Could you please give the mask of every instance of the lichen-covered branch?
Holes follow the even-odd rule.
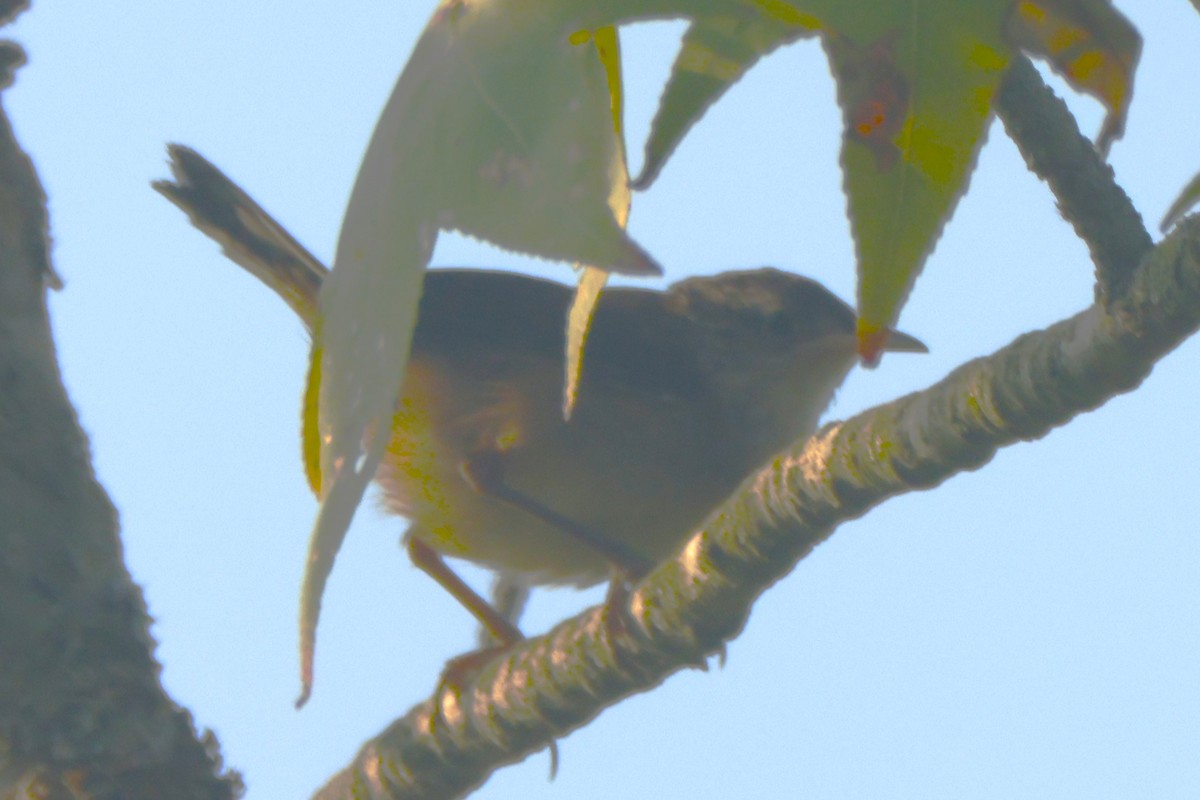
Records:
[[[1098,297],[1103,303],[1119,297],[1126,289],[1133,270],[1153,244],[1141,217],[1124,191],[1115,181],[1113,170],[1080,132],[1076,122],[1064,103],[1047,85],[1027,57],[1017,57],[1005,75],[996,102],[997,111],[1011,137],[1016,143],[1031,170],[1048,183],[1058,202],[1059,209],[1088,247],[1096,268]]]
[[[45,798],[226,800],[241,792],[238,776],[223,774],[214,739],[197,736],[190,715],[170,701],[161,687],[143,597],[124,567],[115,509],[93,475],[87,443],[60,379],[46,308],[47,286],[57,284],[49,260],[45,198],[30,160],[18,147],[4,113],[0,110],[0,689],[0,797]],[[21,62],[21,48],[4,41],[0,46],[0,64],[11,66]],[[20,9],[25,3],[0,3],[0,17]],[[0,76],[0,87],[12,80],[8,73]]]
[[[959,472],[979,468],[1003,446],[1036,438],[1118,394],[1132,390],[1148,375],[1154,363],[1200,326],[1200,217],[1186,220],[1131,273],[1127,291],[1106,307],[1098,304],[1043,331],[1026,334],[993,355],[967,363],[933,387],[825,428],[746,480],[738,494],[722,505],[676,558],[657,569],[634,593],[629,610],[636,635],[612,638],[600,608],[591,609],[493,663],[459,691],[447,691],[420,704],[364,746],[353,763],[318,793],[317,798],[440,798],[458,796],[481,783],[493,769],[543,748],[550,739],[580,726],[627,695],[648,690],[679,669],[698,664],[741,631],[754,600],[845,521],[855,518],[891,496],[934,486]]]

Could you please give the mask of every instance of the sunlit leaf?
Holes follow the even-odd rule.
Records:
[[[301,601],[302,701],[311,689],[313,654],[322,591],[351,518],[381,458],[407,357],[423,275],[440,230],[457,230],[503,247],[555,260],[582,262],[604,270],[640,274],[659,273],[658,265],[627,236],[615,210],[628,208],[628,179],[622,145],[613,124],[612,59],[602,58],[607,39],[589,3],[580,12],[562,3],[555,13],[524,0],[446,0],[439,5],[416,46],[377,124],[349,201],[332,273],[322,289],[305,405],[305,469],[320,493],[321,507],[312,535]]]
[[[608,272],[596,267],[581,267],[577,288],[567,318],[563,405],[563,419],[569,419],[577,399],[587,333],[601,292],[607,282]],[[611,105],[612,123],[624,162],[623,121],[623,92],[618,34],[615,27],[610,26],[596,31],[593,37],[587,30],[576,33],[575,38],[591,37],[606,73]],[[624,192],[612,192],[610,202],[615,219],[623,228],[628,222],[631,194],[626,183]]]
[[[567,320],[567,345],[565,357],[565,380],[563,402],[563,419],[570,419],[577,398],[587,334],[595,308],[608,277],[608,272],[592,267],[584,267],[581,272]]]

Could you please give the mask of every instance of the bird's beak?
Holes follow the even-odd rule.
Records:
[[[886,341],[879,354],[886,352],[921,353],[929,353],[929,348],[917,338],[899,331],[888,329]],[[833,348],[839,352],[853,353],[857,352],[860,342],[854,333],[850,332],[827,335],[821,342],[821,346]],[[869,369],[875,365],[863,362]]]
[[[889,334],[883,350],[887,352],[928,353],[929,349],[925,344],[918,339],[902,332],[893,330]]]

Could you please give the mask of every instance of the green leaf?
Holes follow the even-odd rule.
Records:
[[[1076,88],[1099,98],[1110,110],[1097,144],[1103,150],[1123,129],[1141,38],[1107,0],[792,0],[744,0],[739,14],[725,8],[699,15],[688,31],[647,143],[647,166],[636,185],[647,186],[692,125],[760,56],[818,29],[831,63],[844,119],[842,163],[849,215],[857,252],[860,350],[867,361],[875,359],[915,280],[969,181],[992,116],[992,101],[1003,73],[1017,49],[1043,57]]]
[[[1160,225],[1160,229],[1164,234],[1181,221],[1184,216],[1200,203],[1200,174],[1197,174],[1185,187],[1166,213]]]
[[[852,38],[830,33],[825,38],[837,81],[846,125],[842,157],[852,226],[858,255],[859,350],[868,362],[874,359],[934,244],[967,185],[993,112],[992,104],[1001,76],[1017,47],[1043,55],[1077,87],[1099,97],[1110,109],[1099,143],[1102,148],[1123,130],[1132,73],[1141,42],[1135,30],[1106,0],[1048,0],[1012,3],[1001,0],[918,2],[907,0],[891,4],[897,14],[886,22],[877,16]],[[1036,36],[1027,35],[1031,21],[1037,22]],[[846,30],[829,15],[832,29]]]
[[[651,126],[651,133],[646,144],[643,169],[632,185],[637,189],[646,189],[656,180],[663,166],[691,128],[715,102],[761,58],[778,47],[814,33],[818,24],[815,19],[799,14],[788,6],[776,4],[773,14],[745,5],[733,6],[728,13],[697,19],[686,31],[668,83]]]

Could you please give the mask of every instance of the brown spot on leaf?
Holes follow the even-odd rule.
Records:
[[[845,116],[847,138],[868,147],[875,155],[878,169],[884,171],[891,169],[898,161],[900,153],[895,141],[909,113],[910,89],[908,81],[900,72],[895,63],[895,44],[897,32],[893,31],[871,42],[862,44],[834,31],[826,30],[824,41],[838,85],[839,100]]]

